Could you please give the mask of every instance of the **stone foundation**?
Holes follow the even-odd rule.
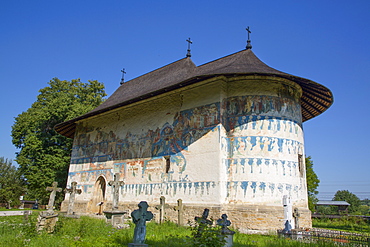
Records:
[[[194,217],[202,215],[204,208],[210,209],[209,218],[215,221],[220,218],[222,214],[226,213],[232,224],[230,228],[237,229],[243,233],[252,233],[250,232],[266,233],[278,230],[284,228],[284,215],[283,206],[279,207],[278,206],[234,205],[229,204],[223,205],[203,205],[205,206],[193,205],[184,203],[184,224],[188,226],[188,222],[194,223]],[[300,228],[312,228],[311,213],[308,209],[299,207],[300,216],[299,221]],[[165,219],[177,223],[178,219],[178,212],[173,209],[178,204],[167,203],[171,206],[165,210]],[[84,215],[92,214],[87,212],[88,204],[87,202],[76,201],[74,205],[74,210],[77,214]],[[130,215],[133,210],[138,209],[138,203],[122,204],[120,202],[118,210],[127,212],[127,217],[131,217]],[[149,203],[148,211],[151,211],[154,215],[154,220],[159,223],[159,211],[155,208],[159,203]],[[112,203],[104,203],[103,211],[112,207]],[[67,208],[68,202],[64,201],[62,204],[62,210]]]

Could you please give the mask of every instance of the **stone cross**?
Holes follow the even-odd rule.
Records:
[[[293,216],[294,220],[295,229],[299,229],[299,221],[300,213],[298,209],[299,208],[294,208]]]
[[[209,209],[205,208],[201,217],[195,217],[195,221],[199,224],[198,231],[195,236],[195,237],[199,237],[201,236],[203,231],[207,224],[208,225],[212,225],[212,221],[207,219],[207,218],[209,214]]]
[[[53,209],[55,200],[56,192],[61,192],[62,190],[62,188],[58,188],[57,186],[58,184],[57,182],[53,182],[52,187],[47,187],[46,189],[47,191],[51,191],[51,192],[48,204],[48,208],[47,212],[49,213],[53,213],[54,212]]]
[[[221,232],[221,233],[226,235],[226,234],[228,235],[235,234],[235,232],[229,229],[229,228],[227,227],[231,225],[231,221],[227,219],[229,217],[225,214],[222,214],[221,219],[218,219],[217,221],[217,225],[221,226],[222,227]]]
[[[77,184],[77,182],[72,182],[71,184],[71,188],[69,189],[66,188],[65,191],[65,193],[70,193],[69,202],[68,206],[67,215],[73,215],[74,212],[73,212],[75,196],[76,192],[77,194],[81,194],[82,192],[82,190],[76,188]]]
[[[157,205],[155,208],[160,211],[160,214],[159,223],[163,223],[164,221],[165,209],[170,207],[169,206],[168,204],[165,204],[165,198],[166,197],[162,196],[160,198],[160,205]]]
[[[123,181],[119,181],[119,173],[115,173],[114,176],[114,180],[109,182],[108,185],[112,186],[112,192],[113,196],[112,209],[113,211],[118,210],[119,194],[119,187],[123,185],[124,185],[124,183]]]
[[[134,238],[133,242],[135,243],[142,244],[144,243],[146,234],[146,221],[150,221],[153,217],[153,216],[152,212],[148,211],[147,210],[149,206],[148,205],[146,201],[141,201],[138,205],[139,209],[135,210],[131,213],[131,216],[135,225],[134,234]]]
[[[178,205],[173,208],[175,209],[173,210],[178,211],[178,225],[180,226],[184,225],[183,221],[183,217],[184,207],[182,203],[182,199],[178,199],[177,201]]]

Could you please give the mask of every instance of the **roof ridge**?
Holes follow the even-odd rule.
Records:
[[[159,71],[174,65],[179,62],[188,60],[195,66],[193,67],[197,67],[193,61],[192,61],[190,57],[187,57],[180,59],[168,64],[151,71],[148,72],[144,74],[129,80],[129,81],[126,82],[121,85],[123,85],[128,83],[134,80],[147,76],[149,74],[151,74]]]

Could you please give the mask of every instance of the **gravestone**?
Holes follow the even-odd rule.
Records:
[[[180,226],[184,225],[183,219],[184,207],[182,201],[182,199],[178,199],[177,201],[178,205],[176,206],[174,206],[174,210],[177,211],[178,211],[178,225]]]
[[[299,221],[300,213],[298,209],[299,208],[294,208],[293,216],[294,220],[295,229],[299,229]]]
[[[74,216],[74,210],[73,212],[74,206],[75,196],[77,192],[77,194],[81,194],[83,190],[75,188],[77,187],[77,182],[72,182],[71,184],[71,188],[67,189],[66,187],[65,192],[66,193],[70,193],[69,202],[67,211],[67,215],[65,216],[69,217]]]
[[[129,243],[128,247],[144,247],[149,246],[143,242],[145,242],[146,230],[146,221],[150,221],[153,217],[153,216],[152,212],[148,211],[147,210],[149,206],[148,205],[146,201],[141,201],[138,205],[139,209],[135,210],[131,213],[131,216],[135,225],[133,243]]]
[[[53,209],[54,207],[55,197],[57,192],[61,192],[62,190],[63,189],[57,187],[58,182],[53,182],[52,187],[47,187],[46,190],[51,192],[49,200],[48,207],[47,211],[40,212],[38,219],[37,226],[36,224],[37,231],[40,231],[44,229],[49,233],[53,232],[57,221],[58,221],[58,214],[55,213]]]
[[[115,173],[114,176],[114,180],[109,182],[108,185],[112,186],[112,209],[109,211],[104,211],[103,213],[105,214],[107,222],[111,223],[114,227],[124,227],[124,216],[127,212],[118,210],[119,196],[119,189],[124,183],[123,181],[119,181],[119,173]],[[101,204],[100,207],[101,209]]]
[[[207,220],[209,213],[209,209],[205,208],[201,217],[195,217],[195,220],[198,224],[198,229],[196,235],[195,233],[195,237],[199,237],[201,236],[204,229],[207,225],[212,225],[212,221],[208,219]]]
[[[165,198],[166,197],[162,196],[160,198],[160,205],[158,205],[155,207],[158,211],[159,209],[160,214],[159,221],[160,224],[164,222],[165,210],[165,209],[170,207],[169,205],[165,203]]]
[[[291,198],[289,196],[285,195],[283,197],[284,218],[284,222],[286,222],[288,220],[290,225],[294,228],[293,215],[292,209],[292,205]]]
[[[222,214],[221,219],[218,219],[217,221],[217,225],[221,226],[221,234],[225,236],[225,238],[224,238],[226,242],[224,246],[225,247],[232,247],[233,245],[233,235],[236,233],[227,227],[231,225],[231,221],[227,219],[229,217],[225,214]]]
[[[114,180],[109,182],[108,185],[111,186],[112,186],[112,192],[113,196],[112,205],[112,211],[116,211],[118,210],[119,196],[119,189],[124,183],[123,181],[119,181],[119,173],[115,173],[114,176]]]

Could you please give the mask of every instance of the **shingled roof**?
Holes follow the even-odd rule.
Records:
[[[129,81],[121,85],[106,101],[96,108],[88,113],[71,120],[56,125],[55,130],[62,135],[73,138],[75,130],[75,123],[80,120],[84,119],[148,98],[192,84],[193,84],[208,78],[220,76],[251,75],[269,75],[288,79],[297,83],[302,87],[303,93],[301,98],[302,120],[306,121],[320,114],[330,107],[333,102],[333,96],[330,90],[323,86],[313,81],[285,73],[274,69],[268,66],[258,59],[250,49],[247,49],[196,67],[189,57],[177,61]]]

